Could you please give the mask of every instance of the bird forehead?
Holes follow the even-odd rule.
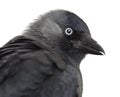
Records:
[[[76,31],[78,31],[75,33],[82,32],[80,31],[89,33],[89,30],[86,24],[80,17],[73,13],[68,11],[62,10],[55,10],[57,11],[52,11],[46,14],[45,14],[44,18],[45,22],[44,23],[44,28],[43,26],[42,30],[50,31],[48,32],[55,35],[60,34],[61,34],[63,30],[64,30],[68,27],[70,27]]]
[[[63,29],[67,28],[65,27],[70,27],[74,28],[74,29],[79,31],[80,30],[87,32],[89,32],[89,30],[86,24],[80,17],[75,14],[71,12],[62,10],[57,10],[59,11],[52,11],[52,12],[48,14],[48,18],[55,22],[56,23]]]

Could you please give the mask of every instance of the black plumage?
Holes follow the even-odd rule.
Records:
[[[100,45],[95,41],[91,38],[90,32],[85,22],[76,15],[73,13],[68,11],[62,10],[57,10],[49,12],[42,16],[29,26],[29,27],[25,32],[25,33],[16,37],[7,43],[7,44],[0,48],[0,97],[82,97],[82,88],[83,86],[82,81],[82,77],[79,69],[79,65],[81,61],[85,56],[87,54],[94,54],[101,55],[105,52],[104,51]]]

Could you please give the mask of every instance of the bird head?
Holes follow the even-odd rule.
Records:
[[[79,60],[81,60],[86,54],[103,55],[104,53],[104,51],[102,47],[92,38],[88,27],[84,21],[79,17],[73,13],[68,11],[62,10],[57,10],[49,12],[44,15],[34,23],[30,26],[30,30],[28,32],[29,35],[30,33],[36,37],[36,38],[39,37],[39,41],[40,41],[46,44],[53,49],[57,51],[60,51],[74,59]]]

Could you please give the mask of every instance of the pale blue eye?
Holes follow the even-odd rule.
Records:
[[[67,35],[72,35],[73,34],[73,30],[70,28],[66,28],[65,33]]]

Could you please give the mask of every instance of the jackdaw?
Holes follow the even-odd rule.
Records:
[[[90,32],[85,22],[79,17],[73,13],[68,11],[62,10],[55,10],[47,13],[42,16],[29,26],[27,30],[21,35],[15,37],[2,47],[0,49],[0,97],[82,97],[82,93],[83,87],[81,72],[80,73],[79,65],[81,61],[85,56],[87,54],[103,55],[104,54],[104,50],[103,49],[96,41],[92,39]]]

